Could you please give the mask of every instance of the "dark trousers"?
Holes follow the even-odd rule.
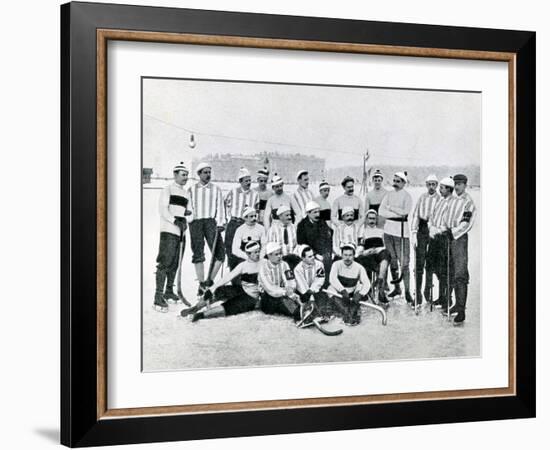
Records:
[[[232,254],[232,246],[235,234],[237,229],[244,223],[243,219],[232,217],[227,226],[225,232],[225,249],[228,259],[228,264],[231,271],[243,260]]]
[[[449,273],[452,273],[453,267],[452,259],[448,258],[450,254],[450,241],[446,235],[439,234],[429,240],[428,252],[426,260],[426,269],[436,274],[439,286],[439,296],[438,300],[444,305],[446,304],[449,297],[449,286],[451,285],[451,281],[449,278]]]
[[[398,278],[399,266],[401,266],[401,271],[403,275],[403,281],[406,291],[409,291],[410,279],[409,269],[410,249],[410,242],[409,238],[403,238],[403,260],[401,260],[401,237],[390,235],[384,232],[384,244],[391,257],[390,264],[390,271],[394,280]]]
[[[280,297],[273,297],[264,292],[261,295],[260,308],[265,314],[282,315],[292,317],[296,320],[300,320],[300,306],[294,301],[286,296]]]
[[[212,217],[207,219],[194,219],[189,225],[191,240],[191,248],[193,253],[192,260],[192,264],[200,263],[205,261],[204,248],[204,241],[206,241],[211,251],[212,251],[216,234],[216,221]],[[213,251],[215,260],[223,261],[225,256],[222,234],[218,234],[218,238],[215,250]]]
[[[162,294],[164,291],[164,286],[166,281],[166,292],[172,292],[175,276],[178,268],[180,243],[185,247],[185,236],[183,241],[180,241],[180,237],[171,233],[161,231],[160,236],[159,248],[156,263],[157,261],[156,284],[156,293]]]
[[[321,315],[329,315],[333,312],[333,308],[331,306],[331,301],[328,296],[325,292],[318,292],[313,294],[314,301],[317,312]],[[300,298],[303,303],[310,301],[310,296],[305,294],[301,294]]]
[[[415,258],[415,271],[416,293],[417,300],[423,299],[421,294],[424,271],[426,268],[425,290],[429,290],[433,284],[433,273],[430,267],[426,262],[429,244],[430,241],[429,232],[427,225],[420,225],[417,235],[417,242]]]
[[[452,288],[454,288],[456,300],[456,307],[458,311],[465,312],[467,297],[467,287],[469,282],[468,259],[468,235],[466,234],[457,239],[451,241],[450,252],[452,270],[450,274],[451,279],[450,281]]]
[[[360,305],[358,301],[354,301],[352,297],[346,300],[346,299],[334,296],[332,297],[334,310],[341,316],[345,323],[349,324],[354,322],[359,323],[361,316]]]
[[[215,295],[216,301],[223,301],[222,305],[227,316],[234,315],[254,310],[258,301],[246,293],[241,286],[221,286],[216,290]]]

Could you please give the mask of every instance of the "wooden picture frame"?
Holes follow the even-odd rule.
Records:
[[[535,243],[535,33],[530,32],[241,13],[86,3],[62,4],[61,11],[61,177],[62,226],[61,231],[61,442],[68,447],[275,434],[438,423],[535,417],[535,262],[532,254]],[[119,410],[108,408],[106,351],[107,333],[106,283],[107,265],[107,129],[106,106],[107,45],[108,40],[119,40],[371,54],[506,61],[509,68],[509,300],[509,384],[507,388],[347,397],[334,397],[211,404],[198,406],[180,405]]]

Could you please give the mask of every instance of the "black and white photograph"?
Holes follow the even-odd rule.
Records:
[[[481,92],[469,91],[431,90],[363,86],[298,84],[227,80],[145,77],[141,77],[142,119],[142,371],[147,372],[193,369],[480,357],[481,265]]]

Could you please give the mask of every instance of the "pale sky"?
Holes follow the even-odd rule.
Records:
[[[371,154],[370,164],[394,164],[406,167],[428,165],[479,165],[481,146],[481,93],[475,93],[345,87],[315,86],[158,79],[143,79],[144,166],[163,166],[166,159],[169,166],[180,160],[190,163],[192,158],[214,153],[236,153],[251,154],[261,152],[307,153],[326,158],[327,168],[361,163],[361,153],[368,147]],[[193,151],[188,147],[189,133],[177,127],[195,131],[196,147]],[[278,142],[284,145],[269,144],[209,135],[220,135],[260,141]]]

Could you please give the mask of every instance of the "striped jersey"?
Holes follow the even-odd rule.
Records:
[[[194,220],[203,219],[214,218],[218,226],[223,226],[225,221],[225,214],[222,190],[217,186],[211,183],[204,185],[202,183],[198,182],[189,189],[190,196],[194,214]]]
[[[430,228],[434,227],[438,229],[440,232],[445,231],[448,227],[448,221],[447,223],[448,215],[448,208],[449,204],[452,200],[452,195],[446,198],[442,197],[439,198],[429,219],[428,224]]]
[[[314,260],[314,264],[307,264],[302,261],[295,267],[294,272],[296,280],[297,290],[301,295],[310,290],[315,293],[319,292],[325,281],[325,272],[323,264],[315,258]]]
[[[307,215],[305,209],[307,203],[313,200],[313,195],[309,189],[298,186],[296,190],[292,195],[292,208],[296,215],[296,222],[298,222]]]
[[[420,220],[421,219],[427,222],[433,212],[436,205],[441,197],[437,192],[431,195],[425,191],[419,198],[413,212],[412,216],[411,231],[416,232],[418,231]]]
[[[373,209],[378,212],[379,207],[383,199],[388,191],[382,187],[379,189],[373,189],[367,192],[366,196],[365,205],[365,211],[368,211],[369,209]]]
[[[291,223],[285,226],[279,221],[277,221],[270,227],[267,233],[267,242],[275,242],[281,245],[282,252],[283,256],[287,255],[294,252],[297,245],[297,230],[295,225]],[[286,230],[286,240],[285,237],[285,228]]]
[[[159,199],[160,227],[160,232],[166,232],[180,236],[180,228],[174,224],[175,218],[185,218],[190,223],[193,219],[193,215],[184,216],[186,211],[192,211],[192,207],[189,198],[189,193],[187,188],[174,182],[167,186],[163,189]]]
[[[282,261],[278,264],[272,264],[268,259],[262,260],[258,278],[261,289],[269,295],[273,297],[282,297],[286,295],[285,287],[289,286],[295,289],[296,285],[294,274],[290,269],[288,265],[285,261]]]
[[[251,207],[256,209],[258,205],[258,193],[252,189],[245,191],[239,186],[229,191],[225,198],[225,205],[227,209],[227,215],[228,219],[232,217],[241,218],[245,207]]]
[[[361,225],[357,222],[353,222],[349,225],[342,222],[334,228],[333,239],[333,251],[336,255],[341,256],[340,245],[346,243],[351,242],[357,246],[359,241],[359,236]]]
[[[454,239],[458,239],[462,236],[470,231],[473,226],[476,213],[475,205],[470,195],[465,192],[460,196],[453,196],[449,204],[447,221],[448,225],[451,229]]]

